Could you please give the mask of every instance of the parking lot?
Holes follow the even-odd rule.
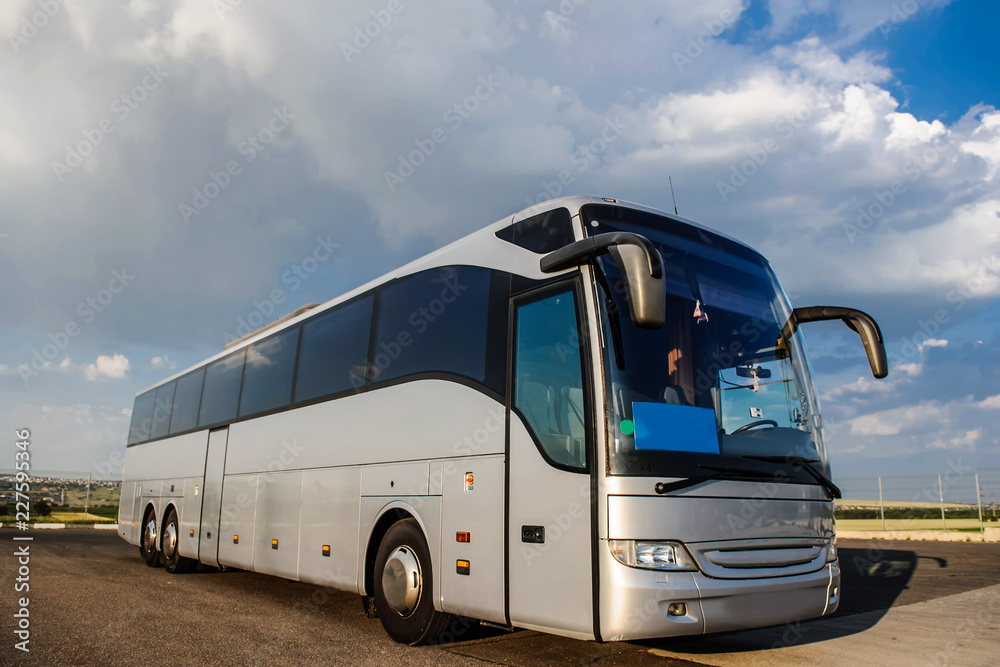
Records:
[[[30,593],[15,593],[18,565],[12,538],[23,533],[0,528],[2,610],[0,664],[81,665],[210,664],[289,665],[293,664],[522,665],[754,665],[815,664],[838,665],[886,664],[993,665],[1000,646],[1000,544],[858,541],[842,540],[843,601],[835,617],[762,630],[691,639],[597,644],[526,631],[507,632],[477,626],[456,626],[459,636],[453,643],[415,648],[397,645],[386,637],[378,621],[364,617],[359,596],[242,571],[211,571],[175,576],[145,566],[136,550],[111,531],[76,529],[31,532]],[[20,596],[30,596],[30,654],[15,650],[14,617]]]

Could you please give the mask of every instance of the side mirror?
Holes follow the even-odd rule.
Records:
[[[888,376],[888,366],[883,337],[879,327],[872,317],[859,310],[841,307],[816,306],[794,309],[792,314],[782,328],[777,344],[778,349],[787,351],[787,343],[798,327],[799,323],[840,319],[860,336],[874,377],[880,379]]]
[[[540,270],[545,273],[552,273],[583,264],[605,253],[611,254],[623,278],[631,320],[635,326],[650,329],[658,329],[663,326],[665,317],[665,285],[663,279],[662,258],[658,250],[644,236],[623,232],[612,232],[594,236],[568,245],[544,256],[540,261]]]

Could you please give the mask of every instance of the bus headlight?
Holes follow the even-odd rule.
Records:
[[[831,538],[826,561],[827,563],[836,561],[838,557],[837,548],[837,539],[835,535]]]
[[[681,543],[669,541],[657,541],[609,540],[609,547],[616,560],[627,566],[645,569],[680,571],[696,571],[697,567],[687,550]]]

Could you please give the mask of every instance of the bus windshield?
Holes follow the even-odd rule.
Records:
[[[807,463],[828,476],[817,403],[799,333],[782,346],[777,339],[791,309],[767,262],[753,251],[716,235],[661,216],[610,206],[584,207],[585,224],[591,235],[614,231],[638,233],[651,240],[663,257],[666,294],[665,324],[658,330],[636,328],[629,318],[623,281],[611,256],[598,258],[596,274],[599,287],[609,425],[609,474],[680,477],[702,477],[716,472],[763,476],[776,471],[778,480],[815,485],[816,479],[793,462]]]

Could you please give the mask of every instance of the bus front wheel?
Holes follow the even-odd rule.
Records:
[[[392,525],[382,540],[377,554],[374,571],[374,592],[380,620],[387,634],[397,642],[412,645],[424,644],[433,641],[444,631],[452,619],[451,615],[436,611],[433,604],[431,562],[428,548],[418,523],[413,519],[405,519]]]

